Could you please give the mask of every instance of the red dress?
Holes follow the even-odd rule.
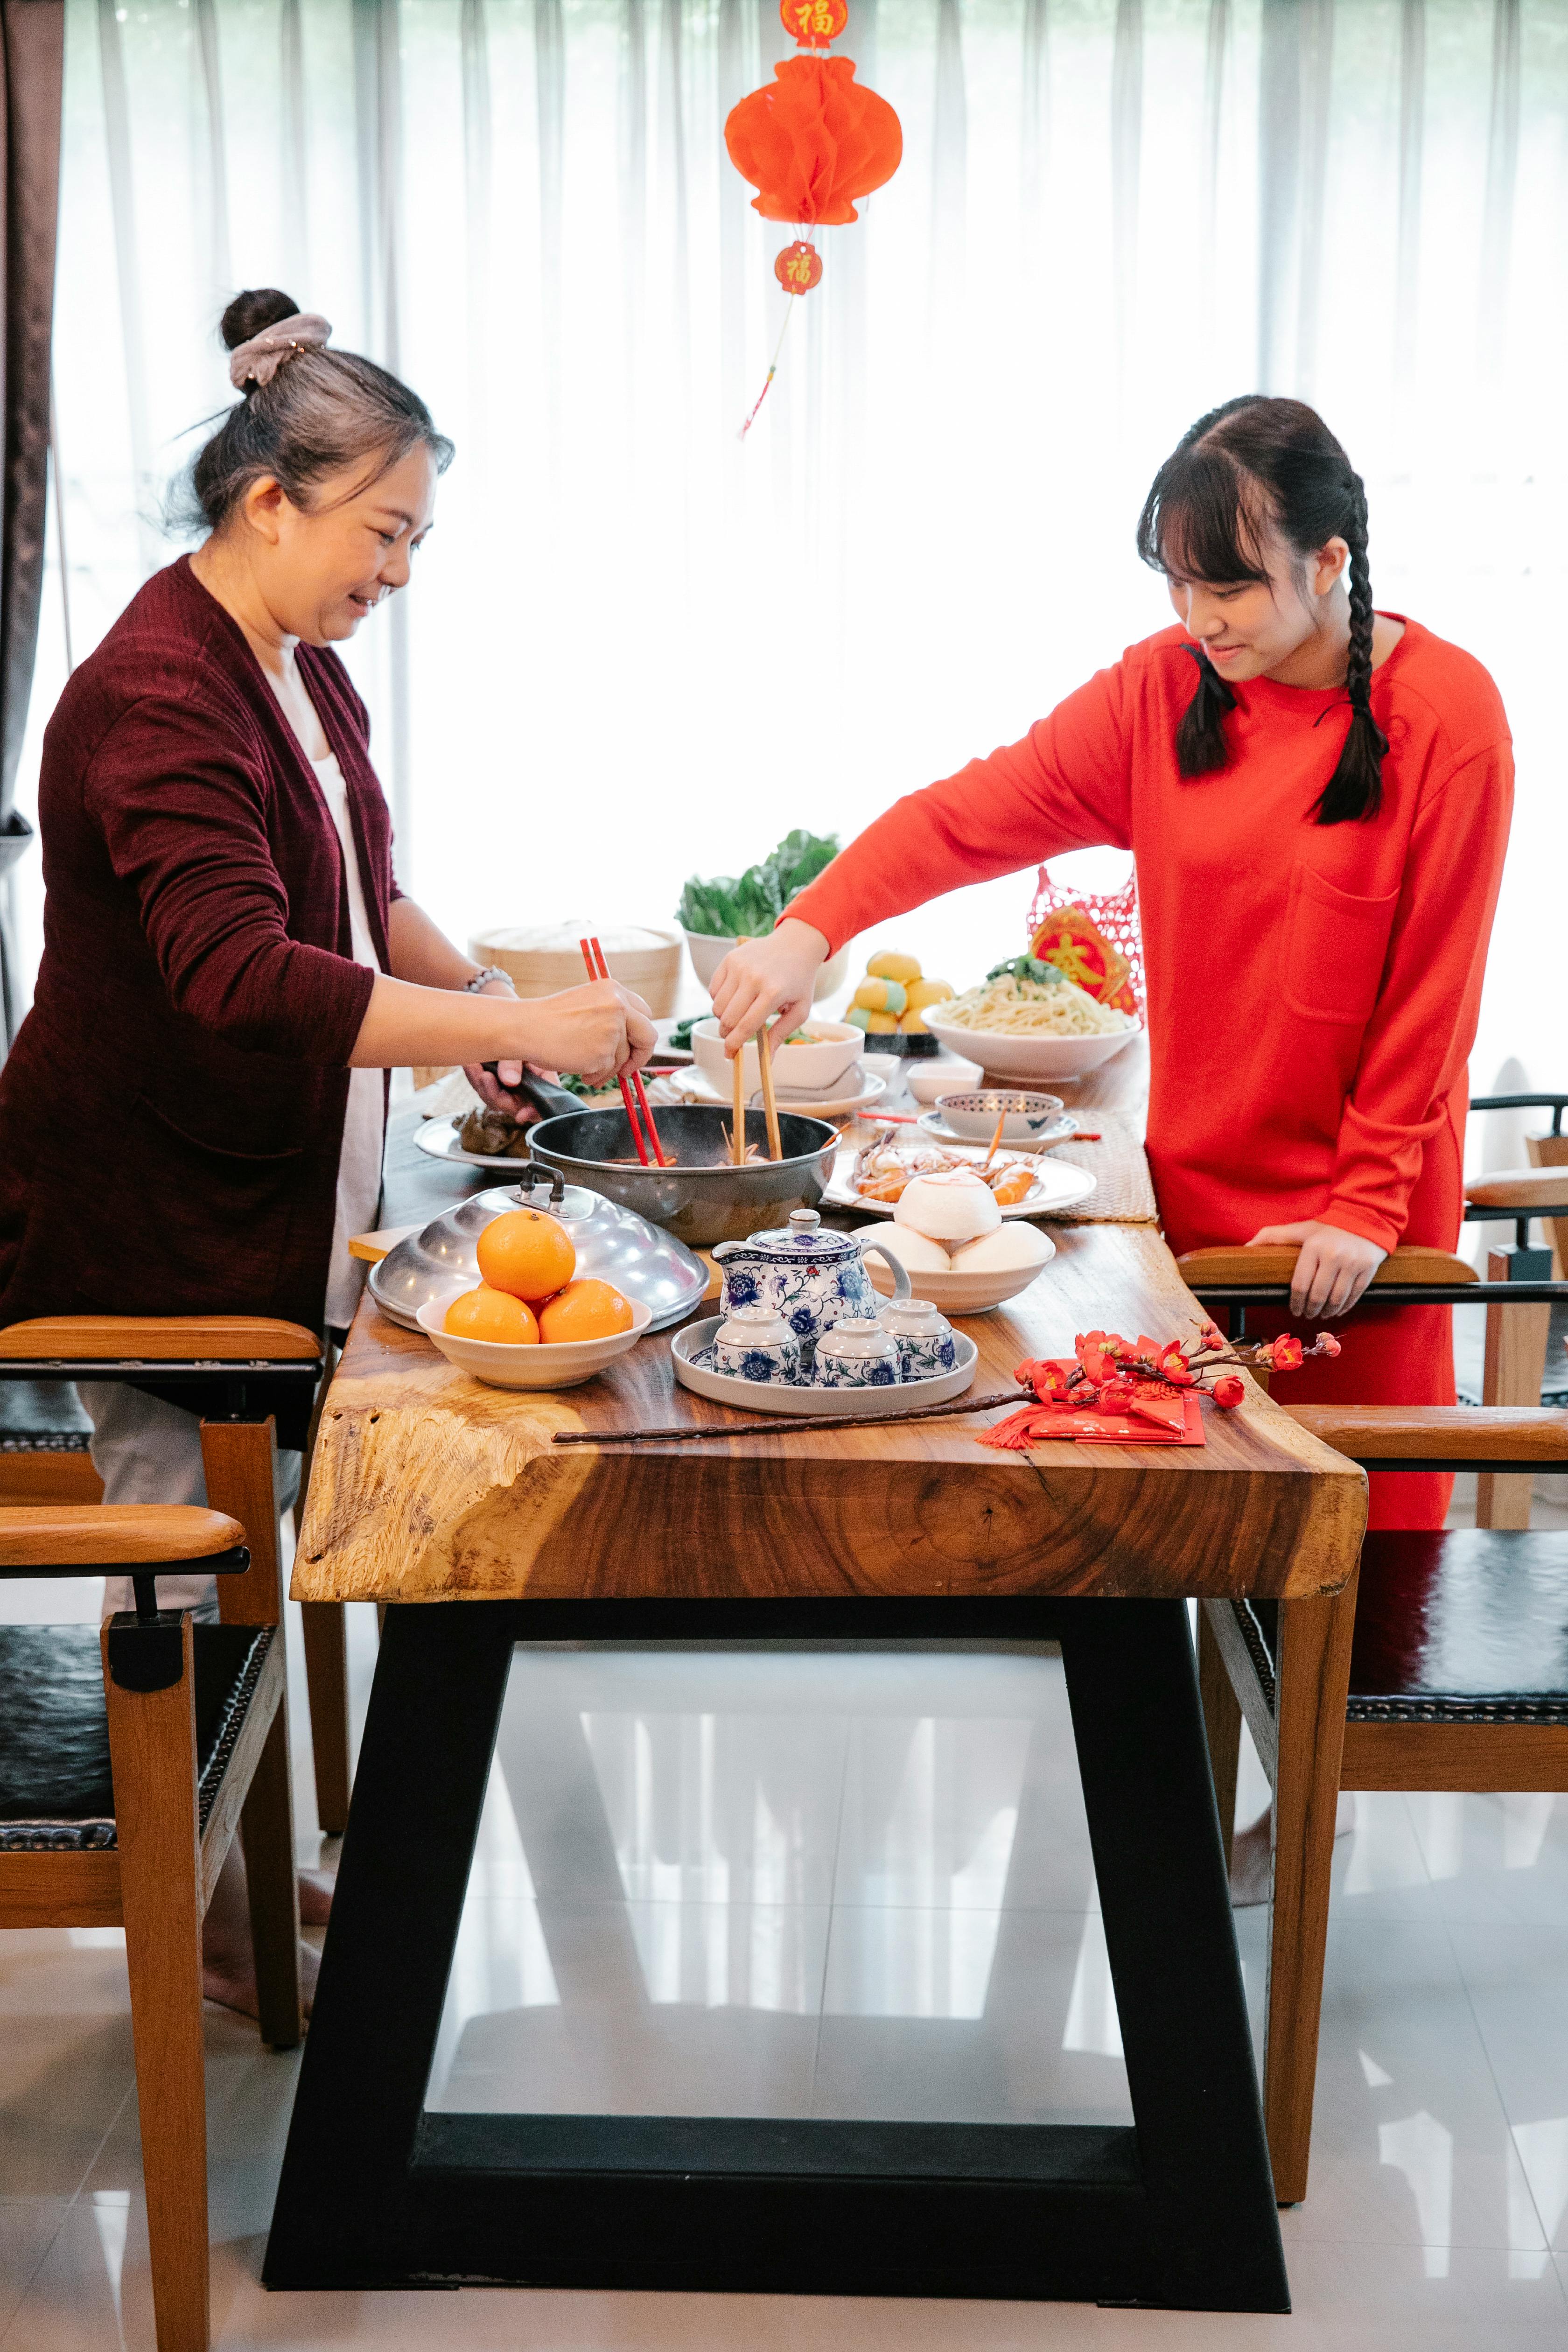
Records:
[[[1262,1225],[1320,1218],[1389,1248],[1401,1240],[1453,1249],[1459,1234],[1467,1070],[1511,808],[1512,746],[1498,691],[1479,662],[1409,621],[1372,681],[1373,709],[1389,740],[1381,813],[1372,823],[1317,826],[1310,810],[1334,767],[1349,724],[1343,688],[1293,689],[1263,678],[1237,687],[1224,771],[1183,780],[1173,738],[1194,683],[1187,633],[1174,626],[1130,648],[1011,746],[894,803],[789,908],[837,946],[853,934],[955,887],[1005,874],[1076,847],[1111,844],[1134,852],[1142,912],[1151,1055],[1148,1151],[1172,1248],[1244,1243]],[[1451,1318],[1447,1309],[1357,1311],[1337,1362],[1315,1361],[1279,1388],[1291,1401],[1453,1402]],[[1450,1482],[1423,1475],[1373,1479],[1373,1525],[1440,1526]]]

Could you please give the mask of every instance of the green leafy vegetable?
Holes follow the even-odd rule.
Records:
[[[986,983],[1006,977],[1046,986],[1065,985],[1066,976],[1057,967],[1029,955],[1023,955],[994,966],[986,974]]]
[[[737,877],[689,878],[686,884],[676,914],[685,929],[705,937],[762,937],[771,930],[792,899],[823,871],[838,851],[837,836],[816,836],[799,827],[790,832],[762,862]]]

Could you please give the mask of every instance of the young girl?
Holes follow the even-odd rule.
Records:
[[[1460,1225],[1467,1065],[1507,837],[1513,773],[1509,732],[1496,687],[1477,661],[1413,621],[1373,609],[1363,485],[1323,421],[1300,402],[1248,395],[1201,417],[1159,471],[1138,524],[1140,554],[1164,576],[1179,623],[1134,646],[1009,747],[895,804],[798,897],[770,938],[734,950],[717,971],[712,996],[731,1051],[776,1008],[790,1024],[808,1011],[816,971],[849,936],[951,889],[1093,844],[1130,847],[1137,858],[1152,1063],[1147,1148],[1172,1249],[1247,1243],[1298,1245],[1290,1308],[1308,1324],[1347,1312],[1396,1242],[1455,1248]],[[1338,1361],[1319,1359],[1291,1379],[1290,1400],[1443,1403],[1455,1398],[1448,1310],[1368,1308]],[[1373,1526],[1441,1527],[1451,1481],[1422,1475],[1372,1479]]]

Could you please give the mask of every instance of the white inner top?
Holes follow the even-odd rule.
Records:
[[[349,1237],[374,1227],[380,1200],[384,1134],[384,1084],[380,1069],[351,1070],[337,1185],[336,1204],[325,1307],[327,1324],[346,1328],[356,1311],[366,1274],[364,1264],[349,1255]],[[348,807],[347,783],[334,754],[310,763],[337,833],[342,856],[350,919],[352,959],[375,971],[382,970],[370,928],[360,863]]]

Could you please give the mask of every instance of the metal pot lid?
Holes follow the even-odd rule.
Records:
[[[585,1188],[563,1184],[558,1172],[534,1171],[538,1181],[489,1190],[464,1200],[403,1241],[370,1271],[369,1288],[379,1308],[405,1328],[416,1329],[418,1308],[462,1281],[479,1282],[476,1244],[480,1231],[496,1216],[523,1205],[546,1208],[567,1226],[577,1252],[576,1276],[604,1279],[652,1309],[651,1329],[662,1329],[680,1320],[702,1300],[708,1286],[707,1269],[685,1244],[637,1214]]]

